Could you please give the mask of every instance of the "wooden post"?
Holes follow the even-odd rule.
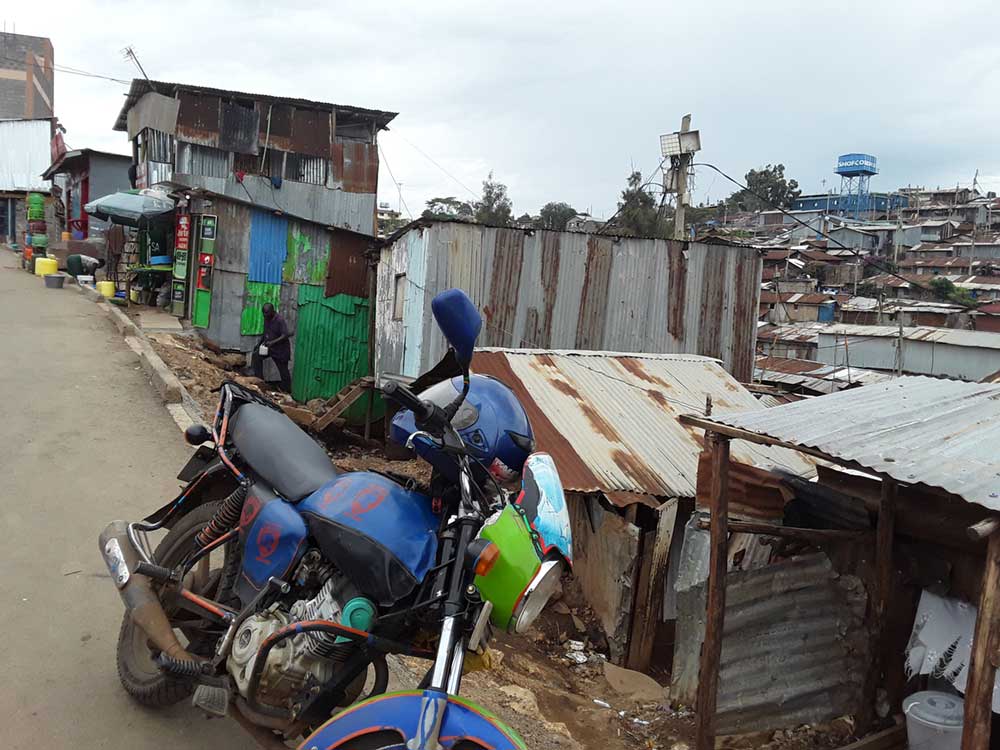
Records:
[[[724,622],[725,592],[728,557],[728,498],[729,438],[715,433],[706,433],[706,444],[711,452],[711,488],[709,506],[712,522],[710,532],[711,542],[709,576],[707,583],[707,605],[705,635],[701,653],[697,699],[696,703],[697,725],[696,750],[715,750],[715,716]]]
[[[368,292],[368,374],[372,380],[372,384],[368,390],[365,413],[364,434],[365,441],[370,439],[373,402],[378,385],[375,376],[376,330],[375,322],[377,303],[377,259],[367,258],[368,262],[367,282]],[[376,203],[376,216],[375,223],[377,227],[377,200]]]
[[[875,588],[870,608],[871,618],[871,646],[870,663],[862,698],[863,702],[858,717],[858,734],[862,735],[870,729],[874,719],[874,712],[878,686],[881,684],[887,646],[885,642],[886,620],[893,582],[893,546],[898,489],[898,485],[891,479],[883,478],[876,536],[875,565]]]
[[[986,563],[982,581],[978,612],[971,653],[971,659],[965,696],[962,750],[981,750],[990,746],[992,711],[992,698],[998,661],[998,647],[1000,643],[1000,544],[1000,533],[995,533],[989,538]]]
[[[656,511],[657,524],[656,529],[645,534],[641,546],[642,565],[635,592],[630,633],[625,664],[627,668],[639,671],[647,671],[652,659],[654,642],[658,626],[662,619],[664,589],[679,500],[673,498],[663,503]]]

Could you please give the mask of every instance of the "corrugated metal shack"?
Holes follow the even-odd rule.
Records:
[[[378,165],[377,134],[394,118],[396,113],[290,98],[135,78],[114,128],[129,133],[138,187],[158,185],[178,196],[192,216],[191,262],[174,265],[174,301],[182,296],[184,314],[222,349],[250,352],[263,331],[262,304],[271,302],[285,318],[292,333],[292,395],[300,401],[333,395],[349,382],[369,373],[369,279],[365,252],[374,240]]]
[[[23,243],[27,229],[25,199],[28,192],[38,192],[46,195],[46,216],[50,244],[59,238],[59,228],[55,220],[53,200],[50,196],[50,185],[41,176],[48,166],[50,159],[50,143],[53,133],[53,121],[49,118],[0,120],[0,241]]]
[[[368,268],[363,254],[373,241],[367,235],[329,228],[221,198],[205,195],[193,204],[200,214],[217,216],[209,313],[203,334],[224,349],[250,353],[263,331],[262,305],[269,301],[283,315],[292,333],[293,374],[292,395],[299,401],[331,396],[353,380],[368,374],[368,341],[369,333]]]
[[[959,683],[948,668],[943,675],[965,694],[964,748],[988,748],[996,673],[994,655],[1000,632],[1000,503],[997,490],[1000,465],[995,448],[1000,441],[1000,386],[920,377],[903,377],[760,411],[680,417],[683,423],[711,432],[710,451],[698,475],[710,515],[697,519],[699,550],[685,545],[683,553],[691,578],[678,584],[679,621],[688,627],[678,635],[672,698],[697,703],[699,750],[715,748],[715,735],[781,728],[854,714],[858,737],[901,714],[903,697],[927,686],[906,670],[906,653],[922,625],[915,616],[925,591],[949,598],[959,609],[978,603],[979,613],[971,643],[968,677]],[[740,441],[793,449],[822,460],[816,482],[787,481],[796,497],[786,506],[782,523],[749,523],[733,519],[733,483],[727,476],[729,446]],[[751,572],[733,572],[733,538],[737,532],[754,533],[774,550]],[[971,633],[949,632],[945,623],[942,651],[951,643],[968,643]],[[879,720],[876,702],[889,706],[889,717]]]
[[[980,331],[964,331],[944,328],[922,327],[903,327],[901,336],[898,326],[837,325],[818,331],[817,359],[827,364],[842,363],[849,357],[851,364],[865,368],[893,371],[898,368],[905,373],[926,375],[976,381],[1000,369],[1000,334]]]
[[[717,357],[738,380],[748,382],[752,375],[762,261],[756,248],[498,227],[463,222],[418,220],[396,233],[382,249],[379,265],[376,313],[376,373],[414,377],[438,361],[447,348],[431,317],[430,302],[436,293],[455,286],[464,289],[483,312],[485,320],[480,343],[489,346],[688,353]]]
[[[503,349],[477,349],[472,369],[497,377],[513,389],[529,414],[539,449],[553,455],[569,498],[576,558],[573,571],[607,635],[613,659],[639,669],[648,668],[658,636],[668,642],[674,617],[670,582],[675,577],[684,524],[693,509],[702,433],[679,424],[676,415],[700,408],[710,399],[714,410],[759,410],[762,405],[714,360],[699,356]],[[796,475],[810,475],[814,467],[793,452],[779,449],[762,450],[748,443],[736,443],[733,450],[734,474],[751,478],[777,466]],[[783,500],[773,487],[761,488],[758,495],[781,507]],[[669,647],[660,649],[658,655],[669,661]]]

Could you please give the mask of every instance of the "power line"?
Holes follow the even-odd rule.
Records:
[[[640,191],[645,190],[653,181],[656,177],[658,173],[669,158],[669,155],[660,161],[656,168],[650,171],[650,178],[637,189]],[[611,227],[613,222],[625,207],[625,202],[623,201],[611,217],[603,223],[603,225],[593,234],[599,235],[606,229]]]
[[[413,217],[403,197],[401,184],[395,178],[388,161],[380,144],[378,150],[381,157],[385,164],[390,177],[397,188],[398,194],[403,207],[406,211],[408,218],[413,219]]]
[[[768,205],[777,210],[797,223],[818,234],[839,247],[850,252],[867,264],[872,266],[886,274],[899,279],[906,283],[936,296],[934,290],[905,277],[871,259],[871,256],[863,256],[857,249],[845,245],[821,230],[813,227],[743,184],[714,165],[709,163],[695,163],[691,166],[710,168],[729,181],[758,198],[761,202]],[[967,310],[975,310],[976,306],[970,306],[955,302]]]
[[[121,84],[128,85],[132,82],[126,79],[122,79],[86,71],[61,65],[51,64],[52,69],[57,72],[105,80]],[[24,60],[19,59],[6,56],[0,56],[0,60],[17,64],[25,65]]]
[[[131,59],[145,79],[147,83],[151,83],[149,78],[139,60],[132,46],[126,46],[122,51],[126,59]]]
[[[481,196],[472,190],[450,172],[421,149],[402,135],[399,130],[394,128],[391,132],[400,137],[403,141],[409,145],[428,160],[442,172],[478,200]]]

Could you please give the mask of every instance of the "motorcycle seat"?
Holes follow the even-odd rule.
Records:
[[[338,472],[323,448],[282,412],[257,403],[247,403],[240,407],[232,418],[229,433],[234,445],[248,465],[275,490],[286,499],[294,502],[300,500],[338,476]]]

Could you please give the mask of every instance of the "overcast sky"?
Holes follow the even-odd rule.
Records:
[[[872,190],[891,190],[906,184],[936,186],[970,185],[977,168],[981,187],[1000,191],[1000,4],[993,0],[804,3],[770,1],[618,3],[521,2],[289,3],[220,0],[193,2],[76,2],[71,3],[13,2],[1,14],[8,30],[52,38],[56,64],[126,80],[137,74],[120,50],[132,44],[150,78],[396,111],[401,113],[380,138],[383,154],[379,197],[395,206],[398,194],[386,166],[402,184],[402,198],[415,216],[432,196],[474,197],[488,171],[508,185],[516,213],[536,213],[545,201],[561,200],[599,216],[609,215],[632,168],[648,175],[660,162],[658,134],[676,130],[682,115],[690,111],[704,147],[698,158],[739,177],[752,167],[780,161],[808,193],[840,187],[833,170],[837,154],[858,151],[877,155],[881,173],[872,180]],[[110,81],[58,72],[54,102],[71,146],[127,152],[126,135],[111,130],[128,86]],[[696,200],[718,200],[734,189],[722,178],[701,168],[696,175]]]

